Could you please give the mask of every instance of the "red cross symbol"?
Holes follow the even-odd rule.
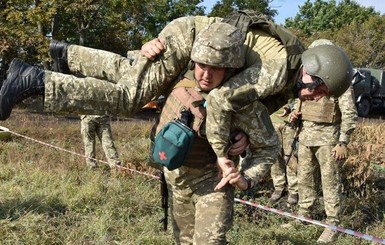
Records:
[[[165,152],[164,151],[160,151],[159,154],[160,161],[161,160],[167,160],[167,157]]]

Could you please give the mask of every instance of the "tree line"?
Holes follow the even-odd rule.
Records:
[[[196,15],[205,15],[206,8],[202,6],[202,0],[56,0],[0,0],[0,56],[7,64],[15,57],[19,57],[30,63],[41,65],[49,70],[48,44],[50,39],[54,39],[106,50],[125,55],[127,51],[139,49],[143,43],[156,37],[162,28],[173,19],[183,16]],[[307,0],[299,9],[298,13],[293,17],[286,19],[284,25],[288,29],[299,36],[305,47],[318,38],[327,38],[332,40],[349,54],[355,67],[368,67],[381,69],[385,68],[385,40],[382,36],[385,31],[385,17],[371,7],[364,7],[352,0],[344,0],[337,2],[333,0],[317,0],[313,2]],[[279,13],[271,4],[273,0],[218,0],[211,10],[207,15],[223,17],[235,10],[242,9],[251,9],[259,11],[273,18]]]

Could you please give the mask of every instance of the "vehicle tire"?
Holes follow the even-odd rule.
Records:
[[[367,117],[369,115],[371,107],[370,104],[370,100],[369,102],[368,98],[362,98],[357,104],[357,112],[359,117]]]

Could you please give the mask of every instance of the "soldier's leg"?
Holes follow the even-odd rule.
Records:
[[[316,160],[313,151],[315,147],[307,147],[301,144],[299,145],[298,160],[298,189],[299,199],[298,203],[299,207],[298,212],[300,215],[309,216],[312,208],[313,208],[316,199],[315,184],[314,177],[314,173],[316,166]]]
[[[297,157],[298,152],[294,152],[293,146],[295,131],[290,125],[286,125],[283,130],[283,141],[284,141],[283,145],[285,157],[286,174],[288,193],[289,191],[288,202],[294,204],[298,202],[298,189],[297,170],[297,166],[298,162]]]
[[[269,115],[266,108],[262,103],[256,101],[239,111],[233,116],[231,128],[234,129],[240,129],[248,135],[250,143],[249,147],[250,152],[242,162],[241,167],[241,171],[245,173],[248,176],[252,178],[258,183],[266,177],[272,166],[277,161],[279,153],[281,149],[278,136],[273,126]]]
[[[100,121],[100,126],[98,132],[98,137],[100,138],[103,149],[109,165],[111,168],[121,164],[121,162],[119,158],[119,155],[115,146],[112,134],[111,128],[110,121],[109,117],[103,117],[99,119]]]
[[[84,144],[84,148],[85,156],[90,158],[86,158],[86,162],[89,167],[93,168],[97,166],[97,163],[95,159],[96,155],[95,153],[96,135],[96,131],[95,133],[96,128],[93,122],[86,118],[81,120],[81,132]]]
[[[322,188],[325,210],[327,216],[326,221],[328,224],[338,225],[340,220],[339,216],[340,214],[340,200],[341,182],[338,163],[331,154],[333,146],[329,145],[330,146],[320,146],[316,154],[316,156],[320,164],[321,178],[322,184]]]
[[[132,68],[132,60],[118,54],[99,49],[95,49],[77,45],[69,45],[67,52],[68,65],[72,74],[81,74],[82,76],[91,77],[115,83],[119,81],[124,74],[131,72]]]
[[[232,225],[233,219],[234,193],[234,187],[227,185],[220,191],[214,191],[214,189],[216,182],[209,180],[206,186],[196,191],[193,197],[196,203],[195,206],[196,210],[195,215],[195,221],[194,244],[227,244],[226,234]]]
[[[45,77],[44,81],[45,85],[44,104],[44,109],[46,112],[50,112],[58,114],[65,114],[69,113],[76,114],[99,115],[109,114],[126,115],[126,111],[118,109],[120,104],[124,103],[123,95],[124,89],[117,85],[106,81],[88,77],[84,78],[80,78],[72,75],[68,75],[60,73],[45,71]]]
[[[176,184],[177,180],[181,176],[178,174],[178,170],[174,171],[169,171],[166,169],[164,170],[165,176],[168,186],[169,200],[169,204],[171,216],[171,221],[173,229],[173,234],[177,244],[193,244],[193,240],[195,219],[195,209],[192,198],[192,190],[188,188]]]
[[[289,193],[296,194],[298,193],[298,179],[297,175],[298,163],[298,159],[296,156],[292,156],[288,163],[286,167],[286,172],[288,185],[288,189]]]
[[[150,61],[145,57],[139,56],[134,66],[130,67],[130,71],[122,75],[117,84],[102,80],[88,77],[87,78],[65,77],[64,75],[52,72],[46,72],[45,87],[45,110],[48,112],[65,113],[67,112],[85,114],[105,114],[127,116],[131,116],[152,99],[162,94],[187,65],[189,58],[189,50],[183,49],[179,46],[186,46],[174,37],[166,37],[166,51],[155,61]]]
[[[280,145],[279,146],[281,150],[278,156],[278,158],[277,162],[272,165],[271,170],[271,176],[273,183],[274,187],[274,191],[270,199],[272,201],[278,201],[284,194],[284,190],[286,186],[286,166],[284,160],[284,153],[282,143],[282,130],[283,124],[281,123],[274,123],[274,127],[278,135],[280,141]]]

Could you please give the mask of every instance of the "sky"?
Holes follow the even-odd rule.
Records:
[[[293,17],[297,14],[299,10],[299,6],[302,6],[306,0],[273,0],[271,4],[270,3],[271,8],[275,9],[279,12],[274,18],[276,22],[280,24],[284,24],[285,19],[289,17]],[[374,9],[382,14],[385,13],[385,0],[356,0],[357,3],[365,7],[370,7],[368,6],[374,7]],[[204,0],[202,6],[206,6],[206,13],[210,12],[210,11],[213,6],[218,0]],[[313,0],[310,2],[314,2]]]

